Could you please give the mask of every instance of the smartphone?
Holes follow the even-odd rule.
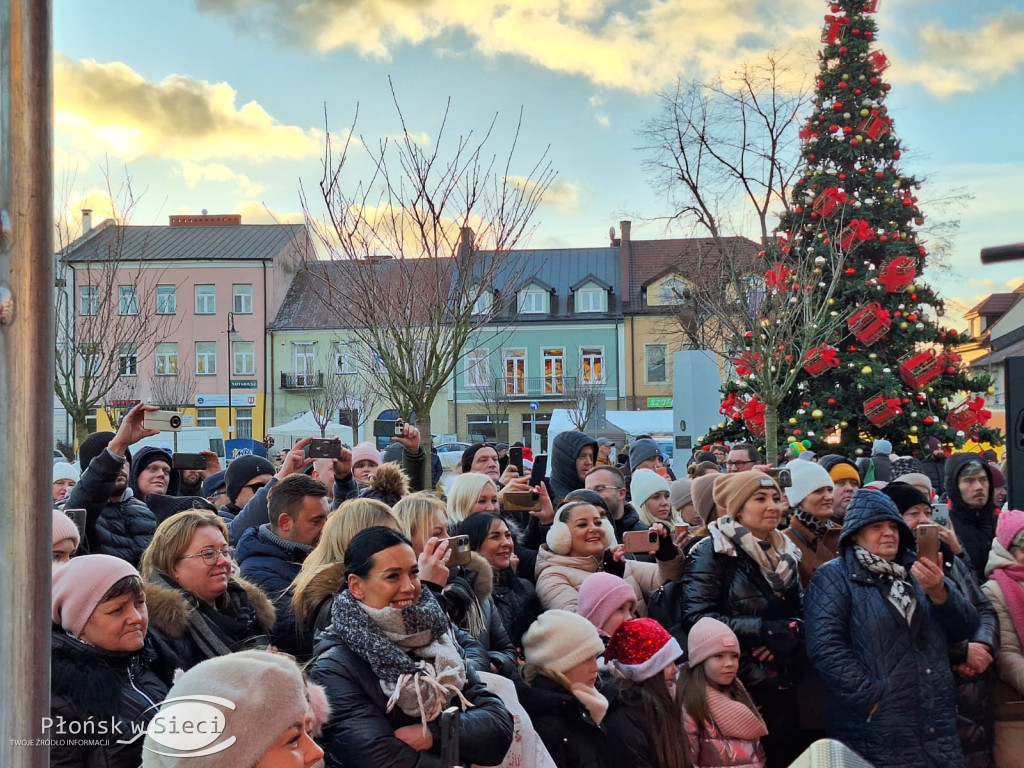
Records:
[[[404,423],[400,419],[396,420],[376,419],[373,424],[373,437],[389,437],[402,436]]]
[[[936,502],[931,505],[932,509],[932,519],[933,523],[945,527],[949,527],[949,511],[948,506],[944,503]]]
[[[318,459],[338,459],[341,455],[341,441],[333,438],[313,438],[308,448],[308,454],[309,458]]]
[[[539,492],[528,491],[522,492],[515,492],[507,491],[503,497],[503,505],[505,510],[513,512],[528,511],[538,511],[541,507],[540,496]]]
[[[926,559],[938,565],[939,543],[939,530],[940,526],[933,524],[923,524],[918,526],[916,530],[917,548],[918,559]]]
[[[522,447],[520,446],[513,446],[508,449],[509,464],[516,468],[519,477],[524,477],[524,469]]]
[[[792,481],[791,470],[787,468],[771,468],[769,474],[773,477],[780,488],[787,488],[792,486]]]
[[[449,566],[458,565],[467,565],[471,560],[472,551],[470,547],[469,535],[458,535],[445,539],[440,540],[449,542],[449,547],[451,554],[447,563]]]
[[[533,488],[539,486],[546,476],[547,461],[548,457],[547,454],[538,454],[534,457],[529,484]]]
[[[172,456],[172,468],[176,470],[206,470],[207,466],[206,458],[200,454],[192,453],[174,453]]]
[[[622,538],[626,553],[641,553],[648,554],[658,549],[660,545],[658,532],[654,530],[647,530],[643,531],[630,531],[624,532]]]
[[[84,542],[86,538],[85,534],[87,514],[87,510],[83,508],[65,508],[63,511],[74,523],[80,534],[80,541]]]
[[[461,712],[457,706],[451,706],[442,712],[440,725],[441,737],[440,741],[441,761],[443,768],[460,768],[460,749],[459,736]]]
[[[164,410],[159,410],[152,412],[144,412],[144,426],[148,429],[154,429],[160,431],[180,431],[183,423],[182,418],[182,414],[176,411]]]

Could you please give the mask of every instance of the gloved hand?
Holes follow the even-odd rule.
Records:
[[[607,573],[623,578],[624,576],[626,565],[625,561],[616,560],[612,551],[609,549],[604,551],[603,560],[603,570]]]
[[[664,531],[666,535],[660,535],[659,540],[659,547],[654,556],[657,561],[669,561],[673,560],[679,556],[680,552],[673,542],[671,534],[668,529],[658,524],[659,534]]]
[[[797,621],[778,620],[770,620],[762,622],[762,642],[776,657],[787,658],[801,642],[800,625]]]

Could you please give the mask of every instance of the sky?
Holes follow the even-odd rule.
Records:
[[[680,81],[708,81],[777,50],[796,73],[813,73],[826,4],[817,0],[141,0],[58,0],[54,3],[55,187],[59,212],[93,207],[95,222],[109,214],[112,196],[133,224],[163,224],[179,213],[242,213],[244,223],[302,221],[301,189],[314,217],[324,214],[319,191],[326,137],[345,137],[358,110],[354,135],[368,146],[404,134],[389,91],[393,84],[409,136],[422,146],[449,151],[461,134],[481,137],[496,124],[486,146],[499,158],[507,153],[521,119],[511,174],[525,176],[544,153],[558,175],[535,215],[531,248],[607,246],[609,227],[630,218],[635,239],[692,236],[694,230],[665,222],[671,207],[651,183],[640,129],[662,111],[660,95]],[[934,220],[959,219],[947,270],[926,272],[925,279],[945,296],[950,319],[993,292],[1008,292],[1023,281],[1024,261],[982,268],[978,253],[982,247],[1024,242],[1024,158],[1020,127],[1024,122],[1024,0],[880,0],[877,43],[890,59],[888,108],[904,150],[900,167],[924,180],[919,207]],[[365,152],[357,139],[352,147],[352,183],[369,176]],[[971,196],[950,210],[928,205],[955,191]],[[133,204],[124,211],[129,177]],[[438,137],[446,107],[448,127]]]

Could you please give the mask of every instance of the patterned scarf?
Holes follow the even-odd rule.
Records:
[[[882,576],[887,588],[887,598],[906,620],[909,626],[915,611],[917,603],[916,594],[912,584],[908,580],[906,568],[898,563],[888,561],[871,553],[859,545],[855,545],[853,551],[858,561],[865,569],[874,574]]]
[[[471,705],[460,693],[467,682],[466,669],[461,656],[451,637],[448,618],[428,589],[423,589],[416,604],[401,610],[389,607],[378,609],[369,607],[356,600],[346,588],[333,601],[331,621],[327,634],[337,638],[367,663],[378,678],[382,691],[389,696],[387,711],[391,711],[396,704],[409,716],[420,718],[425,732],[428,723],[436,719],[448,705],[453,697],[458,697],[465,709]]]
[[[829,519],[820,519],[813,516],[798,507],[794,512],[793,517],[807,528],[815,538],[819,542],[824,540],[829,530],[833,527]]]
[[[724,516],[709,524],[708,528],[713,540],[716,553],[736,556],[737,550],[741,550],[753,559],[758,565],[762,574],[776,594],[783,595],[796,576],[801,553],[793,542],[776,530],[771,531],[767,540],[758,539],[746,528],[729,516]]]

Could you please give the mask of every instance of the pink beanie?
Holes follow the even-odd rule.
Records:
[[[52,576],[52,621],[74,635],[79,636],[88,622],[93,612],[109,589],[122,578],[129,576],[140,578],[138,571],[127,561],[109,555],[96,554],[77,557],[64,564],[55,567]]]
[[[76,550],[80,542],[80,534],[77,527],[71,519],[61,510],[53,509],[52,541],[53,545],[65,540],[69,539],[74,542],[74,547]]]
[[[705,616],[698,620],[693,626],[689,633],[687,640],[688,664],[691,668],[702,663],[713,655],[726,651],[731,651],[740,654],[740,647],[737,637],[731,628],[724,623],[711,617]]]
[[[1024,511],[1016,510],[1007,510],[1002,512],[997,516],[996,539],[1000,545],[1009,551],[1024,529]]]
[[[352,452],[352,467],[362,461],[370,461],[378,466],[382,463],[380,453],[373,443],[369,442],[362,442],[353,447]]]
[[[579,590],[576,613],[591,622],[603,636],[603,627],[613,613],[626,602],[631,603],[632,609],[636,609],[637,601],[635,591],[626,581],[615,575],[604,572],[598,572],[586,577]]]

